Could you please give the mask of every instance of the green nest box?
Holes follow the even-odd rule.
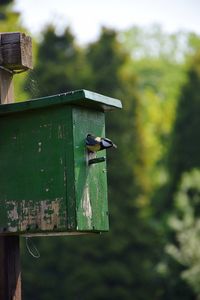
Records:
[[[106,164],[103,158],[107,155],[105,150],[94,153],[89,153],[85,144],[85,140],[88,133],[98,136],[105,136],[105,111],[121,107],[121,101],[84,90],[76,91],[19,103],[0,105],[0,229],[0,235],[10,234],[19,235],[43,235],[70,234],[107,231],[109,229],[108,218],[107,187]],[[93,158],[98,162],[98,157],[100,162],[89,164]]]

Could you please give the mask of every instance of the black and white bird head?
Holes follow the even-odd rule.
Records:
[[[115,147],[113,148],[117,148],[117,147],[110,139],[101,137],[96,137],[91,134],[88,134],[86,138],[86,145],[87,149],[91,152],[94,152],[110,148]]]

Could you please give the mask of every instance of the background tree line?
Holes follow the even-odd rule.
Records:
[[[198,299],[200,292],[199,282],[200,264],[199,244],[200,240],[199,218],[200,188],[200,157],[199,153],[200,109],[200,54],[198,50],[200,45],[200,38],[193,33],[181,32],[167,35],[158,24],[148,28],[134,27],[125,32],[118,32],[110,28],[103,28],[97,40],[83,47],[76,43],[76,39],[69,27],[65,28],[59,36],[51,23],[41,34],[42,39],[34,41],[34,71],[16,77],[16,97],[17,101],[50,95],[83,88],[121,99],[123,103],[123,111],[110,113],[107,122],[107,135],[117,143],[119,149],[108,156],[108,173],[110,220],[110,232],[99,236],[38,238],[34,241],[41,254],[41,259],[35,260],[28,254],[22,239],[23,289],[23,298],[31,300],[72,299],[91,300],[110,299],[141,300],[150,299]],[[26,30],[19,24],[19,15],[13,9],[13,1],[3,0],[0,5],[0,31]]]

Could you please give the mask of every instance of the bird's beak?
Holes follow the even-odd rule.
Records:
[[[112,145],[114,146],[112,147],[117,148],[117,145],[115,144]]]

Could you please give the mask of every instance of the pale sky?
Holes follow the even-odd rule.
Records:
[[[161,24],[164,30],[171,32],[175,32],[181,30],[193,31],[200,34],[200,0],[75,0],[71,1],[67,0],[16,0],[16,9],[22,13],[22,19],[23,23],[30,31],[33,34],[40,32],[45,24],[53,22],[60,28],[69,25],[80,43],[87,43],[95,40],[98,36],[101,26],[106,26],[122,30],[127,29],[134,25],[147,26],[156,23]]]

